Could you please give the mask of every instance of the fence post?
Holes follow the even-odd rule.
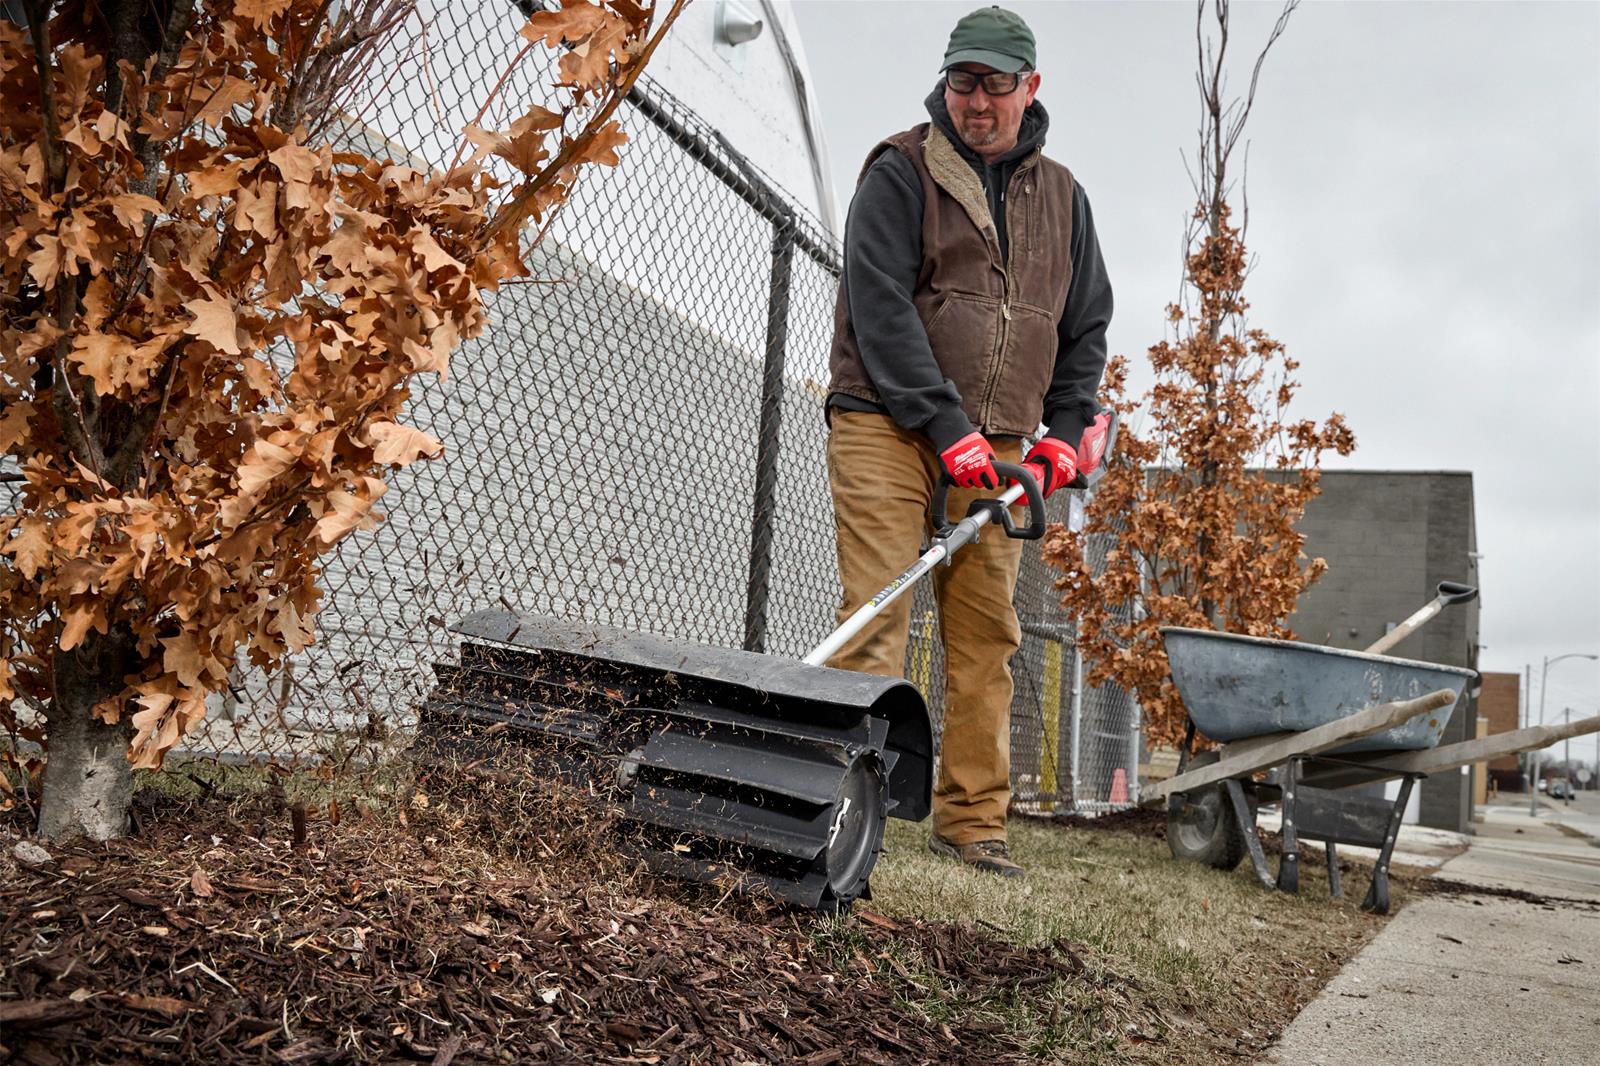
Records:
[[[1130,761],[1128,774],[1129,782],[1129,800],[1131,806],[1139,806],[1139,775],[1140,753],[1142,745],[1142,707],[1137,698],[1136,694],[1130,693],[1128,698],[1132,708]]]
[[[795,232],[792,216],[786,216],[774,228],[759,427],[745,619],[744,649],[758,653],[766,651],[767,611],[769,593],[775,495],[778,473],[788,314]]]
[[[1082,680],[1082,655],[1075,626],[1073,646],[1070,720],[1071,724],[1070,767],[1067,793],[1073,810],[1078,808],[1077,786],[1080,774],[1083,689]]]

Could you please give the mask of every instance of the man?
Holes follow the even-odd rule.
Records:
[[[1049,429],[1024,458],[1048,495],[1098,464],[1107,422],[1093,402],[1104,366],[1112,297],[1086,197],[1067,169],[1041,154],[1049,119],[1035,99],[1040,83],[1034,36],[1020,16],[990,6],[961,18],[950,37],[940,83],[925,102],[931,121],[883,141],[868,155],[849,214],[832,352],[827,460],[835,511],[845,619],[917,556],[927,527],[930,500],[941,474],[953,479],[949,513],[963,515],[972,499],[999,495],[994,460],[1022,460],[1022,441],[1045,421]],[[934,575],[947,670],[944,727],[930,849],[1003,877],[1023,875],[1008,853],[1010,659],[1021,641],[1013,600],[1022,543],[994,532],[964,549]],[[834,657],[830,666],[885,675],[903,673],[912,598],[904,596]]]

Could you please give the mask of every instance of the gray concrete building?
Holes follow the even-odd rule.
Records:
[[[1322,495],[1311,502],[1298,528],[1306,536],[1305,555],[1327,559],[1329,571],[1304,594],[1289,624],[1300,640],[1344,648],[1363,649],[1432,598],[1441,580],[1479,586],[1472,473],[1461,471],[1369,471],[1341,470],[1322,473]],[[1401,642],[1389,655],[1477,669],[1480,601],[1452,608]],[[1446,773],[1420,782],[1416,821],[1425,826],[1465,832],[1472,814],[1470,778],[1466,773]],[[1441,741],[1442,745],[1476,736],[1476,694],[1469,689],[1456,709]]]

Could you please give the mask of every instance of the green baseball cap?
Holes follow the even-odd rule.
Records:
[[[960,63],[981,63],[1003,73],[1016,73],[1025,69],[1033,69],[1036,61],[1036,41],[1033,33],[1020,16],[997,6],[991,6],[973,11],[958,21],[951,34],[941,71]]]

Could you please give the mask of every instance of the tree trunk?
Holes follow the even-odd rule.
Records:
[[[83,837],[100,842],[127,834],[133,782],[126,751],[133,732],[125,708],[116,725],[108,725],[93,716],[94,706],[123,692],[126,676],[137,667],[133,634],[119,627],[105,636],[91,631],[79,647],[53,656],[54,692],[48,719],[48,758],[44,776],[38,832],[41,837],[60,840]]]

